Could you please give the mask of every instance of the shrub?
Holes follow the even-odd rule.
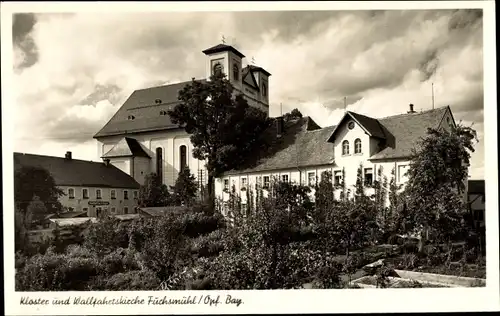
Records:
[[[192,240],[191,252],[201,257],[207,257],[217,255],[225,249],[225,244],[224,239],[225,235],[225,231],[221,230],[216,230],[208,234],[200,236]]]
[[[183,232],[185,236],[191,237],[195,237],[206,234],[210,233],[218,229],[225,227],[225,220],[223,216],[219,214],[216,214],[212,216],[206,215],[202,213],[187,213],[181,218],[181,222],[183,226],[184,231]]]
[[[122,273],[118,273],[111,276],[103,283],[106,290],[111,291],[145,291],[160,290],[160,281],[155,274],[151,271],[129,271]]]
[[[124,223],[115,218],[105,218],[89,226],[87,233],[85,237],[84,246],[93,251],[99,254],[109,253],[118,247],[127,248],[129,243],[128,223]]]

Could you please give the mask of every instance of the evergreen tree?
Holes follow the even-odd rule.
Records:
[[[173,200],[176,205],[191,205],[194,201],[196,196],[197,190],[197,185],[196,180],[193,174],[191,174],[189,167],[185,167],[180,171],[175,184],[172,188],[173,192]]]
[[[316,190],[315,195],[315,217],[318,222],[323,222],[325,219],[327,213],[332,209],[334,202],[334,195],[332,179],[332,175],[330,171],[326,171],[322,173],[321,180]]]
[[[145,177],[144,185],[141,186],[139,191],[138,204],[141,207],[157,207],[166,206],[171,203],[171,198],[167,186],[161,183],[161,180],[156,174],[152,173]]]
[[[355,201],[361,203],[365,202],[366,196],[364,187],[363,176],[363,169],[362,165],[360,165],[357,170],[357,175],[355,189]]]

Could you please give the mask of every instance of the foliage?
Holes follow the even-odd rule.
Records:
[[[24,166],[15,171],[14,178],[14,197],[16,205],[23,214],[26,214],[28,207],[32,202],[36,196],[39,199],[35,200],[44,203],[45,209],[40,208],[37,204],[36,217],[54,213],[57,214],[62,212],[62,206],[58,200],[64,193],[56,185],[55,181],[51,175],[50,172],[43,168],[39,167]]]
[[[167,186],[161,183],[160,177],[153,173],[145,176],[144,184],[140,187],[138,199],[138,205],[141,207],[158,207],[170,205],[171,201],[170,194],[169,194]]]
[[[197,190],[197,183],[195,178],[193,174],[191,174],[189,167],[185,166],[183,170],[180,171],[174,186],[172,186],[173,192],[172,200],[175,205],[184,205],[189,206],[193,204],[196,196]]]
[[[354,198],[356,202],[365,202],[366,198],[364,181],[363,180],[363,167],[360,163],[360,165],[357,170],[357,174],[355,188]]]
[[[111,291],[153,291],[161,289],[161,283],[155,274],[151,271],[146,270],[142,271],[134,270],[115,274],[108,278],[107,278],[102,290]]]
[[[321,223],[325,221],[327,214],[333,207],[335,201],[334,194],[332,179],[332,174],[329,170],[322,173],[321,180],[315,192],[315,206],[314,219],[317,223]]]
[[[111,252],[115,249],[119,247],[125,248],[128,247],[129,241],[129,235],[127,226],[128,224],[120,221],[119,219],[112,217],[108,217],[100,220],[96,223],[89,226],[84,242],[84,246],[98,254],[106,254]]]
[[[181,103],[168,113],[173,123],[183,126],[186,132],[191,134],[190,140],[194,147],[192,157],[205,161],[208,174],[208,193],[211,201],[213,201],[213,179],[223,172],[237,167],[250,152],[264,143],[260,139],[263,131],[270,125],[270,121],[264,112],[254,107],[249,106],[242,94],[233,96],[234,88],[224,74],[214,74],[209,81],[203,82],[194,80],[180,91],[178,97]]]
[[[304,117],[303,116],[303,114],[296,108],[290,112],[286,113],[283,115],[284,119],[285,122],[296,119]]]

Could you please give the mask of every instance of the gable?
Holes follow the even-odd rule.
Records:
[[[336,138],[339,132],[344,128],[348,128],[351,122],[360,127],[369,136],[382,139],[386,138],[383,128],[377,119],[372,118],[362,115],[353,112],[347,111],[342,118],[336,128],[332,133],[328,141],[333,142]]]
[[[456,127],[456,123],[451,112],[451,110],[448,105],[447,110],[443,115],[441,121],[439,125],[439,129],[442,128],[448,130],[453,127]]]
[[[247,85],[259,91],[259,87],[253,75],[252,71],[250,71],[250,68],[246,67],[243,71],[243,78],[242,82]]]

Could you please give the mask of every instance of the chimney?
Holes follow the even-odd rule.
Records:
[[[411,113],[416,113],[414,110],[414,105],[413,104],[409,104],[409,106],[410,110],[406,113],[413,114]]]
[[[109,166],[110,162],[110,160],[108,159],[104,159],[104,164],[107,166]]]
[[[284,121],[283,116],[281,116],[276,118],[276,128],[277,136],[279,139],[282,135],[284,131]]]
[[[69,160],[73,159],[72,158],[72,152],[71,151],[67,151],[65,155],[65,158]]]

